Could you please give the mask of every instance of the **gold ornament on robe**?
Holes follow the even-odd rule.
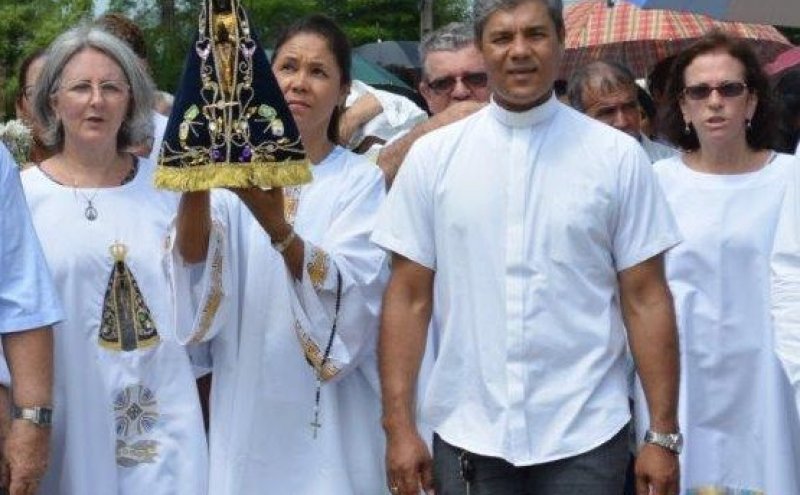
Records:
[[[311,174],[298,131],[262,48],[250,26],[248,17],[239,0],[204,0],[198,20],[198,36],[188,55],[181,81],[164,137],[155,182],[158,187],[181,191],[205,190],[216,187],[279,187],[302,184],[311,181]]]

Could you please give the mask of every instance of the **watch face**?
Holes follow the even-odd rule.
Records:
[[[23,419],[40,426],[50,426],[52,423],[52,411],[50,408],[42,407],[38,407],[22,408],[15,406],[12,409],[12,413],[14,419]]]

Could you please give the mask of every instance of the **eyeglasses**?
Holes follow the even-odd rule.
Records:
[[[460,81],[472,90],[481,89],[486,87],[488,83],[488,78],[486,72],[469,72],[456,76],[447,76],[430,81],[426,83],[435,93],[442,95],[451,93],[455,88],[457,81]]]
[[[61,88],[69,98],[79,101],[89,101],[92,97],[96,87],[101,97],[106,101],[113,102],[123,100],[127,95],[129,90],[129,86],[126,82],[110,80],[96,83],[86,80],[73,80],[61,85]]]
[[[687,86],[682,90],[685,96],[692,100],[703,100],[709,97],[715,89],[721,97],[728,98],[732,98],[740,96],[745,92],[748,87],[746,83],[742,82],[725,82],[717,86],[711,86],[707,84],[702,84]]]

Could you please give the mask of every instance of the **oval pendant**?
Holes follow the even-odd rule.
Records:
[[[97,219],[98,215],[98,213],[95,207],[94,207],[90,202],[85,209],[85,216],[89,221],[93,221]]]

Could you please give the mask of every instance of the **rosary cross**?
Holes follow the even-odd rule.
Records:
[[[319,422],[319,411],[315,411],[314,418],[310,424],[313,430],[313,438],[316,439],[319,428],[323,425]]]

